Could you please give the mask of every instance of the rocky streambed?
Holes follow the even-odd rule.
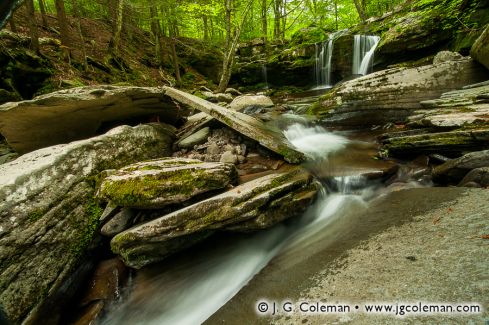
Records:
[[[13,323],[86,323],[103,320],[109,323],[204,321],[240,291],[238,295],[208,322],[221,321],[243,307],[240,318],[256,322],[256,314],[248,314],[258,298],[270,292],[270,299],[289,297],[321,297],[328,292],[303,278],[336,281],[361,269],[354,260],[345,259],[345,254],[356,254],[361,245],[372,247],[384,240],[386,247],[396,248],[411,256],[428,256],[418,271],[425,274],[436,251],[417,246],[394,246],[396,226],[407,237],[410,226],[420,230],[420,235],[409,235],[425,244],[434,230],[422,231],[416,222],[439,224],[438,215],[447,204],[458,208],[457,196],[468,195],[459,207],[468,206],[487,191],[489,161],[487,117],[489,72],[483,67],[486,33],[474,44],[473,59],[456,55],[439,54],[434,63],[420,68],[394,68],[342,83],[323,96],[305,112],[303,103],[298,107],[291,102],[276,106],[266,95],[243,95],[231,88],[223,94],[200,93],[211,101],[169,87],[151,88],[106,86],[77,88],[0,106],[0,131],[7,144],[2,146],[0,172],[0,301],[2,316]],[[473,259],[442,260],[447,271],[451,262],[461,268],[477,266],[465,289],[453,295],[443,295],[438,287],[426,292],[427,299],[473,300],[485,305],[484,254],[480,248],[487,246],[487,213],[482,205],[454,221],[443,222],[443,234],[455,228],[457,240],[446,236],[440,251],[460,257],[462,252],[448,249],[452,243],[464,247]],[[379,267],[386,261],[384,254],[373,264],[393,289],[395,276]],[[379,297],[372,293],[382,285],[373,281],[371,286],[358,294],[366,299]],[[425,189],[433,185],[455,185],[478,188],[470,190]],[[465,223],[478,225],[469,227],[474,243],[460,239]],[[154,287],[169,297],[162,313]],[[336,278],[329,275],[342,260],[347,269]],[[352,129],[368,128],[369,143]],[[258,318],[258,322],[289,321],[286,315],[283,319]],[[453,286],[462,275],[458,271],[446,285]],[[271,265],[255,277],[248,288],[239,291],[272,260]],[[399,298],[416,298],[399,288]],[[413,287],[425,285],[424,279],[414,278]],[[201,306],[190,314],[184,306]],[[328,131],[319,125],[330,125],[336,132]],[[182,302],[176,311],[171,301]],[[155,281],[160,271],[164,282]],[[364,220],[358,216],[364,212],[369,216]],[[401,261],[389,259],[391,266]],[[338,286],[338,294],[346,291]]]

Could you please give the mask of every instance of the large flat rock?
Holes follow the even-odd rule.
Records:
[[[17,102],[6,103],[0,106],[0,132],[7,140],[10,146],[20,153],[26,153],[37,149],[91,137],[102,131],[105,126],[109,128],[114,121],[120,125],[122,121],[132,122],[129,120],[147,118],[147,123],[153,118],[169,124],[173,124],[182,117],[183,111],[167,96],[162,88],[149,87],[115,86],[88,86],[59,91],[37,97],[32,100]]]
[[[357,126],[367,126],[383,124],[389,122],[403,121],[417,110],[422,108],[420,101],[439,98],[441,94],[460,88],[465,85],[479,82],[489,79],[489,71],[485,71],[480,65],[469,58],[454,61],[450,61],[414,68],[393,68],[374,73],[343,83],[321,98],[319,102],[310,109],[310,113],[320,116],[327,123],[334,125]]]
[[[161,124],[152,124],[134,127],[120,126],[103,135],[89,139],[41,149],[24,155],[13,161],[0,166],[0,307],[14,324],[24,322],[34,324],[45,323],[53,311],[63,307],[62,301],[67,301],[74,285],[79,285],[77,277],[79,270],[89,268],[89,263],[82,262],[98,230],[100,216],[103,211],[94,199],[94,184],[97,180],[97,174],[106,169],[119,168],[136,161],[152,159],[170,154],[175,131],[173,127]],[[48,312],[46,318],[38,316],[44,312]]]
[[[110,243],[114,253],[120,254],[126,265],[137,268],[162,260],[167,256],[205,237],[214,231],[222,229],[231,229],[235,231],[250,231],[268,227],[285,219],[301,214],[314,200],[318,187],[308,172],[296,167],[292,171],[265,176],[238,186],[222,194],[197,203],[169,214],[164,215],[154,220],[127,230],[115,236]]]
[[[213,117],[238,132],[250,138],[255,140],[265,147],[284,157],[285,160],[291,163],[301,163],[305,158],[303,154],[295,150],[279,130],[273,130],[261,121],[243,113],[233,111],[209,102],[198,97],[170,87],[163,87],[165,91],[166,95],[181,103],[201,111]]]

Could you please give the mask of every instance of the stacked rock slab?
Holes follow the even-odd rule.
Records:
[[[285,219],[302,213],[314,199],[317,191],[317,185],[312,179],[311,175],[297,166],[292,171],[265,176],[238,186],[224,193],[160,217],[154,220],[132,228],[117,235],[111,240],[111,246],[114,253],[120,254],[126,265],[137,268],[162,260],[167,256],[204,238],[218,230],[231,229],[235,231],[250,231],[268,227]]]
[[[176,121],[180,119],[185,112],[174,103],[172,99],[167,96],[161,88],[143,87],[120,87],[106,85],[108,86],[95,86],[81,87],[63,90],[40,96],[26,101],[7,103],[0,106],[0,132],[7,140],[9,144],[16,152],[23,153],[50,146],[87,138],[95,136],[106,124],[110,130],[111,122],[118,121],[118,125],[136,118],[147,118],[146,122],[150,122],[150,118],[158,119],[162,122],[174,125]]]
[[[51,313],[62,305],[56,303],[56,297],[67,300],[72,289],[69,285],[79,283],[75,278],[79,270],[87,267],[82,260],[98,230],[100,217],[102,210],[93,198],[98,174],[104,169],[119,168],[135,161],[150,159],[171,154],[171,149],[174,136],[174,128],[163,124],[132,127],[124,126],[118,127],[101,136],[64,145],[59,145],[38,150],[22,156],[12,162],[0,166],[0,306],[12,323],[36,323],[36,317],[47,309]]]
[[[164,158],[156,160],[136,163],[117,171],[103,180],[100,187],[100,196],[120,206],[143,209],[155,209],[184,202],[204,193],[226,188],[237,180],[237,169],[231,164],[208,162],[193,159],[177,158]]]
[[[360,78],[345,82],[320,99],[318,103],[311,108],[310,112],[323,118],[324,122],[334,125],[344,125],[349,127],[379,125],[389,122],[403,121],[421,107],[420,101],[438,98],[442,93],[458,89],[465,85],[484,81],[489,78],[489,72],[484,69],[470,58],[464,58],[460,60],[446,62],[414,68],[394,68],[377,72]]]

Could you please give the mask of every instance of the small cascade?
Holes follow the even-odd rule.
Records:
[[[266,62],[265,60],[262,64],[262,79],[265,85],[264,89],[269,89],[268,80],[267,67]]]
[[[328,40],[321,43],[315,44],[316,57],[315,68],[315,76],[317,88],[322,88],[331,87],[331,64],[332,54],[333,48],[334,34],[330,34]]]
[[[352,75],[365,75],[369,73],[372,69],[374,53],[377,46],[380,40],[380,36],[362,35],[354,35],[353,59],[352,70]]]

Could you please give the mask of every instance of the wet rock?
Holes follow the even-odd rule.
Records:
[[[449,61],[463,60],[464,57],[460,54],[456,52],[446,51],[441,51],[436,54],[433,60],[433,64],[437,64]]]
[[[214,142],[211,142],[207,148],[206,150],[208,155],[216,155],[220,153],[220,149],[218,145]]]
[[[205,91],[201,93],[205,98],[208,101],[214,103],[223,103],[227,104],[232,102],[233,101],[233,97],[229,94],[221,93],[215,94],[212,92]]]
[[[23,153],[53,145],[91,137],[113,121],[122,121],[134,118],[148,118],[146,122],[150,122],[149,116],[157,116],[159,121],[172,124],[181,118],[185,111],[180,109],[160,88],[103,86],[91,86],[62,90],[37,97],[32,100],[5,104],[0,106],[0,132],[16,152]]]
[[[137,163],[122,168],[102,181],[99,192],[100,197],[107,199],[122,207],[150,209],[162,208],[168,205],[181,203],[206,192],[225,188],[230,184],[234,183],[237,173],[233,165],[221,163],[211,163],[193,159],[175,158],[168,158]]]
[[[403,134],[399,135],[393,134],[385,135],[381,140],[383,147],[383,151],[390,156],[415,156],[421,154],[425,154],[440,153],[451,157],[460,155],[468,151],[485,149],[489,148],[489,129],[469,129],[467,130],[458,130],[446,132],[438,132],[415,134]]]
[[[489,25],[487,25],[484,31],[474,43],[471,49],[470,53],[473,58],[482,64],[488,69],[489,69]]]
[[[222,194],[197,203],[188,207],[160,217],[154,220],[130,229],[114,237],[111,242],[113,252],[121,255],[126,265],[137,268],[159,261],[178,250],[187,244],[187,236],[193,243],[200,236],[205,237],[210,232],[221,229],[231,228],[235,230],[245,231],[265,227],[302,213],[311,203],[318,188],[309,174],[300,168],[296,168],[288,172],[266,176],[238,186]]]
[[[133,127],[124,126],[118,127],[103,135],[93,138],[64,145],[59,145],[38,150],[22,156],[12,162],[0,166],[0,240],[0,305],[12,323],[35,322],[37,316],[47,311],[52,315],[54,308],[62,308],[69,299],[74,286],[79,285],[79,280],[75,277],[88,267],[89,261],[84,260],[84,256],[88,251],[99,230],[99,219],[104,211],[94,199],[94,185],[98,173],[107,168],[118,168],[136,161],[155,158],[170,153],[174,135],[173,127],[158,124]]]
[[[129,228],[137,214],[131,209],[127,208],[123,208],[122,210],[117,213],[111,218],[105,224],[101,229],[100,233],[105,236],[112,237],[121,232]]]
[[[225,163],[236,164],[238,160],[237,156],[231,151],[226,151],[221,155],[220,162]]]
[[[187,148],[192,148],[196,145],[202,144],[202,143],[206,142],[208,137],[210,133],[210,131],[209,127],[206,127],[189,136],[183,139],[177,143],[178,147],[189,149]]]
[[[98,264],[92,277],[90,278],[88,288],[84,294],[79,304],[80,308],[78,315],[72,323],[81,325],[90,324],[94,324],[100,320],[108,306],[121,298],[121,293],[128,280],[129,273],[127,268],[118,257],[112,259],[103,261]]]
[[[243,94],[239,91],[233,88],[227,88],[225,91],[226,94],[229,94],[233,96],[239,96]]]
[[[273,129],[266,125],[261,121],[250,116],[215,105],[195,96],[186,93],[176,89],[168,87],[163,87],[166,94],[182,104],[186,104],[211,116],[225,124],[230,128],[256,141],[266,148],[284,157],[285,160],[291,163],[299,163],[305,160],[305,156],[301,153],[294,149],[292,145],[288,142],[281,131],[277,129]]]
[[[479,188],[480,187],[489,187],[489,167],[483,167],[479,168],[476,168],[472,170],[468,173],[465,176],[459,184],[459,186],[461,186],[468,187],[468,184],[473,183],[477,184]]]
[[[459,182],[470,170],[482,167],[489,167],[489,150],[484,150],[482,151],[472,152],[465,155],[459,158],[451,160],[441,165],[436,167],[433,171],[433,176],[436,181],[443,182]],[[470,177],[475,177],[478,172],[474,172],[474,174]],[[467,181],[474,181],[474,179],[471,179]],[[479,174],[482,176],[484,174]]]
[[[317,104],[311,107],[310,113],[320,116],[327,123],[332,125],[363,126],[381,125],[390,122],[404,121],[409,115],[414,115],[416,110],[422,108],[420,101],[438,98],[443,93],[460,88],[465,85],[489,79],[489,71],[481,70],[479,65],[469,58],[464,58],[463,60],[451,61],[414,68],[394,68],[373,73],[360,78],[345,82],[321,98]]]
[[[442,94],[440,98],[432,100],[423,101],[420,103],[423,109],[416,112],[416,114],[408,119],[411,126],[432,127],[443,129],[460,127],[489,125],[489,101],[484,98],[489,95],[489,84],[482,83],[473,85],[466,86],[461,89]]]
[[[244,95],[237,97],[232,101],[230,105],[230,109],[237,111],[242,111],[246,108],[251,106],[256,108],[260,108],[273,107],[274,105],[273,101],[269,97],[262,95]]]

